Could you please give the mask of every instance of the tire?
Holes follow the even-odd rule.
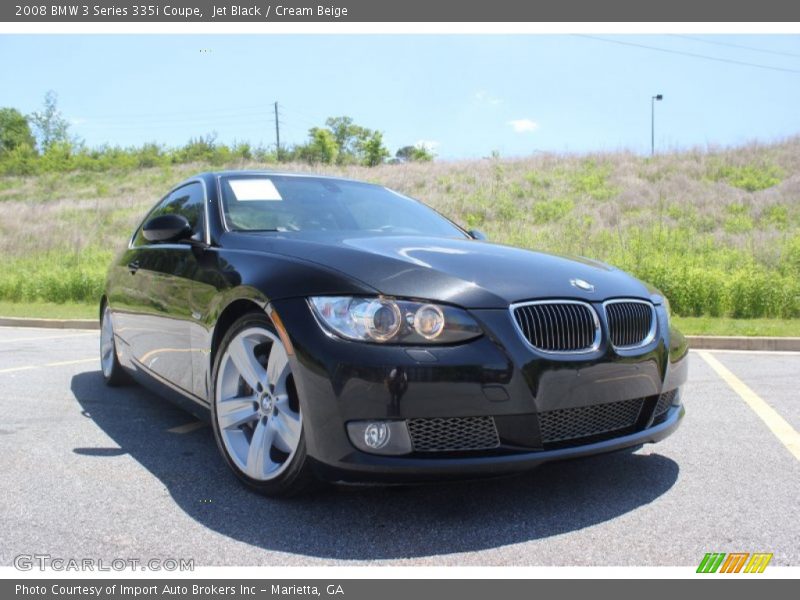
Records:
[[[101,321],[100,346],[100,354],[101,368],[106,385],[113,387],[124,385],[130,382],[130,378],[119,362],[117,353],[111,313],[107,305],[103,309]]]
[[[286,350],[270,320],[263,313],[253,312],[245,315],[235,322],[225,334],[217,351],[213,369],[212,425],[217,444],[227,464],[244,484],[262,494],[274,497],[287,497],[308,490],[316,483],[306,451],[302,414]]]

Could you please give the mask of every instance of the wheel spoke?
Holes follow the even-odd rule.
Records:
[[[254,349],[256,344],[248,338],[242,338],[233,342],[229,348],[230,356],[236,368],[241,376],[250,387],[254,390],[258,389],[258,384],[266,385],[266,373],[264,369],[258,362],[255,356]]]
[[[262,418],[255,427],[251,440],[246,465],[246,471],[249,476],[255,479],[263,479],[265,474],[275,466],[270,457],[270,452],[274,438],[274,429],[268,426]]]
[[[270,352],[267,364],[267,380],[273,393],[277,395],[283,393],[286,388],[286,382],[289,372],[289,366],[288,357],[282,344],[273,342]]]
[[[274,428],[275,432],[275,446],[284,452],[290,453],[295,449],[299,441],[302,426],[301,424],[300,415],[290,412],[284,412],[279,410],[270,421],[270,426]]]
[[[226,429],[238,428],[241,425],[254,420],[257,418],[257,409],[254,399],[250,398],[234,398],[217,403],[217,414],[219,422],[221,428]]]
[[[100,343],[101,357],[101,364],[104,373],[107,377],[110,375],[113,364],[114,341],[113,338],[113,328],[110,314],[107,307],[103,315]]]

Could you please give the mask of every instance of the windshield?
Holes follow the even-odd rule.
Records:
[[[366,183],[312,177],[273,175],[240,175],[221,178],[222,208],[228,229],[234,231],[277,231],[281,232],[306,231],[370,232],[400,235],[413,235],[462,238],[466,235],[453,224],[425,205],[386,188]]]

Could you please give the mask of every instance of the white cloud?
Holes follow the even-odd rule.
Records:
[[[487,104],[495,106],[502,103],[502,99],[495,96],[485,90],[478,90],[474,95],[474,99],[479,103],[483,104]]]
[[[80,125],[86,122],[88,120],[87,119],[79,117],[69,118],[68,120],[70,124],[75,126]]]
[[[516,133],[530,133],[535,131],[539,128],[539,124],[527,118],[517,119],[508,121],[507,124],[511,126]]]

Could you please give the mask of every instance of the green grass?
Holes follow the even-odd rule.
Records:
[[[98,305],[85,303],[64,303],[42,302],[18,303],[6,301],[0,301],[0,317],[50,318],[55,319],[97,319],[99,312]]]
[[[796,337],[800,337],[800,319],[745,319],[698,317],[673,317],[673,322],[681,332],[687,335],[736,336]]]

